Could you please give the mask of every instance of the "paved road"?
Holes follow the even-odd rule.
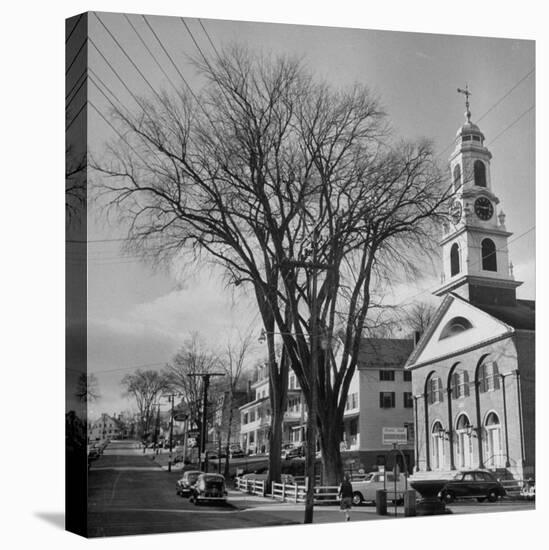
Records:
[[[132,442],[112,442],[99,459],[93,463],[89,476],[88,500],[89,504],[89,536],[93,537],[171,532],[286,525],[303,523],[304,504],[277,503],[271,500],[230,491],[227,505],[207,505],[196,506],[175,494],[175,483],[181,472],[168,472],[162,468]],[[469,502],[451,504],[450,508],[454,514],[477,513],[532,509],[534,503],[502,501],[494,504]],[[328,523],[344,521],[336,506],[315,506],[314,523]],[[391,507],[388,516],[376,516],[375,506],[360,506],[352,509],[352,521],[395,519]],[[397,511],[402,518],[402,507]]]

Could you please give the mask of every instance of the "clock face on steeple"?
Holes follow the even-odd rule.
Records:
[[[485,197],[480,197],[475,201],[474,206],[474,211],[478,218],[484,221],[489,221],[492,217],[494,212],[494,208],[490,200]]]

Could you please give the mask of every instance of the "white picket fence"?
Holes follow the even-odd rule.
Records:
[[[271,488],[271,498],[286,502],[292,502],[296,503],[301,502],[305,502],[307,489],[306,485],[279,483],[273,482]],[[339,488],[338,486],[315,486],[314,491],[314,504],[327,504],[339,502],[338,494]]]
[[[241,491],[259,496],[266,496],[266,480],[244,479],[237,477],[236,480],[236,488]]]

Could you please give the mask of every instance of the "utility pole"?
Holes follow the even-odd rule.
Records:
[[[169,444],[169,453],[168,472],[171,472],[172,462],[173,437],[174,408],[174,400],[176,396],[180,396],[180,393],[172,393],[164,396],[162,396],[167,398],[171,404],[170,417],[170,421]]]
[[[202,420],[200,443],[200,469],[203,470],[206,466],[206,459],[205,454],[207,431],[207,400],[210,377],[215,376],[224,376],[226,373],[217,373],[192,373],[187,376],[194,377],[201,377],[203,382],[203,397]]]

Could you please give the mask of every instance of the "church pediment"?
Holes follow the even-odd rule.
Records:
[[[444,299],[436,312],[432,321],[418,343],[407,362],[406,367],[412,368],[416,366],[458,353],[472,347],[505,335],[515,331],[512,327],[481,310],[455,294],[448,294]]]

